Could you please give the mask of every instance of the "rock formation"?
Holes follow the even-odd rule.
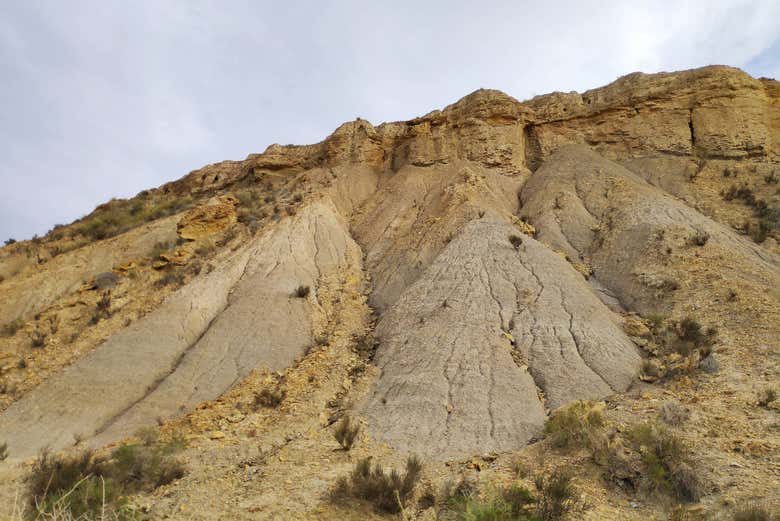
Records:
[[[684,72],[628,75],[605,87],[581,93],[555,93],[520,102],[498,91],[480,90],[443,109],[409,121],[374,125],[362,119],[344,124],[321,143],[304,146],[271,145],[264,153],[207,166],[128,201],[114,201],[40,239],[0,248],[0,356],[4,394],[0,399],[0,442],[5,441],[12,459],[31,457],[44,448],[98,447],[130,437],[141,427],[170,422],[198,434],[204,424],[221,428],[213,440],[248,432],[272,446],[263,457],[295,446],[332,471],[329,458],[306,433],[328,429],[345,413],[363,421],[365,443],[391,454],[417,453],[432,461],[453,461],[481,454],[519,451],[542,436],[549,413],[576,400],[629,400],[624,393],[636,384],[650,333],[641,317],[664,316],[671,321],[695,314],[705,326],[718,326],[727,345],[708,377],[726,386],[749,375],[777,375],[776,348],[780,335],[780,203],[776,184],[780,171],[780,84],[715,65]],[[282,462],[268,471],[290,482],[293,500],[261,501],[250,506],[272,515],[313,516],[324,490],[318,474],[298,474]],[[288,389],[288,401],[278,412],[258,413],[241,394],[272,381]],[[214,420],[206,404],[228,404],[232,411]],[[751,357],[762,349],[776,352],[760,362]],[[99,287],[94,278],[108,274],[113,284]],[[188,499],[200,502],[197,483]]]

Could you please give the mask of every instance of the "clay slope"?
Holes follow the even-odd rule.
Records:
[[[577,259],[593,265],[595,277],[615,294],[625,307],[646,314],[662,312],[674,314],[683,305],[696,299],[696,295],[709,287],[718,287],[724,293],[737,287],[758,295],[768,290],[770,299],[780,299],[780,257],[691,208],[679,200],[650,185],[624,168],[581,146],[568,146],[560,148],[536,173],[521,191],[522,213],[536,226],[541,240]],[[705,241],[704,245],[696,245],[696,236]]]
[[[93,444],[101,444],[130,435],[140,427],[153,424],[157,417],[170,417],[220,395],[258,366],[276,370],[287,366],[313,343],[313,325],[320,321],[315,289],[308,298],[293,298],[294,289],[300,284],[316,288],[317,283],[338,276],[343,267],[360,263],[360,250],[349,236],[333,205],[326,201],[309,205],[303,212],[253,240],[217,269],[200,277],[170,297],[160,308],[116,335],[86,357],[50,379],[13,404],[0,417],[0,429],[15,457],[31,456],[44,447],[60,450],[85,437]]]
[[[382,372],[374,390],[364,407],[374,434],[401,449],[444,459],[480,452],[505,451],[519,448],[541,432],[545,418],[545,407],[554,408],[577,398],[599,398],[627,388],[638,369],[639,357],[634,346],[621,330],[617,318],[598,299],[582,276],[563,259],[527,235],[516,250],[508,238],[519,233],[514,226],[493,215],[468,223],[421,276],[383,316],[375,330],[380,343],[375,362]]]

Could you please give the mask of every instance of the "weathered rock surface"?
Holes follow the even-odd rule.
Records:
[[[209,201],[188,211],[182,216],[177,225],[177,231],[179,236],[184,239],[194,240],[209,236],[224,230],[236,222],[236,213],[235,206],[237,202],[233,197],[223,196]]]
[[[147,255],[156,243],[173,241],[176,237],[176,218],[165,218],[131,230],[122,236],[100,241],[59,255],[50,260],[43,266],[37,265],[28,267],[0,285],[0,326],[20,318],[24,318],[53,303],[59,298],[68,293],[77,290],[85,282],[90,280],[99,273],[110,271],[113,267],[129,260]]]
[[[382,373],[364,408],[374,435],[402,449],[445,459],[481,451],[504,451],[517,449],[542,432],[546,407],[554,408],[578,398],[599,398],[626,388],[634,378],[640,359],[632,342],[625,336],[615,316],[598,300],[584,278],[563,259],[527,235],[515,250],[508,237],[519,232],[501,219],[488,216],[466,225],[415,283],[410,286],[384,315],[375,330],[380,343],[375,361]]]
[[[76,438],[91,439],[91,443],[105,443],[130,435],[141,426],[153,424],[157,417],[166,417],[182,412],[205,400],[216,398],[256,367],[265,367],[276,370],[286,367],[312,344],[311,323],[313,314],[317,314],[316,285],[321,278],[338,273],[344,266],[360,262],[360,252],[331,203],[319,202],[248,244],[228,263],[198,279],[175,294],[156,311],[114,336],[94,352],[37,388],[7,409],[0,417],[0,429],[15,457],[32,455],[44,447],[59,449],[73,444]],[[293,298],[293,291],[299,285],[309,285],[313,290],[309,298]]]
[[[726,284],[744,284],[762,292],[766,288],[780,298],[780,257],[700,213],[642,180],[632,173],[583,146],[572,145],[561,148],[539,169],[521,191],[522,212],[538,230],[540,240],[576,259],[583,259],[595,268],[594,276],[615,294],[625,306],[643,313],[669,312],[675,303],[691,298],[702,285],[717,283]],[[690,242],[696,234],[706,236],[706,243],[700,248]],[[711,262],[680,261],[680,256]]]

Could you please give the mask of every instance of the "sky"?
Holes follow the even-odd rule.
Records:
[[[688,1],[420,1],[220,1],[8,0],[0,3],[0,238],[25,239],[82,216],[112,197],[129,197],[211,163],[264,151],[270,143],[304,144],[320,142],[341,123],[360,117],[375,123],[409,119],[447,105],[479,88],[496,88],[520,100],[554,91],[581,91],[604,85],[627,73],[671,71],[716,64],[736,65],[754,76],[780,78],[780,0]]]

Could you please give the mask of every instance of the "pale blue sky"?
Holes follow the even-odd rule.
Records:
[[[741,67],[754,76],[780,77],[780,3],[776,0],[669,2],[584,1],[580,2],[533,1],[481,2],[444,1],[384,2],[138,1],[12,0],[0,2],[0,238],[26,238],[82,216],[111,197],[128,197],[210,163],[263,151],[270,143],[312,143],[322,140],[341,123],[359,116],[374,123],[411,118],[446,105],[480,87],[499,89],[521,100],[550,91],[583,90],[599,86],[627,73],[683,69],[717,63]]]

